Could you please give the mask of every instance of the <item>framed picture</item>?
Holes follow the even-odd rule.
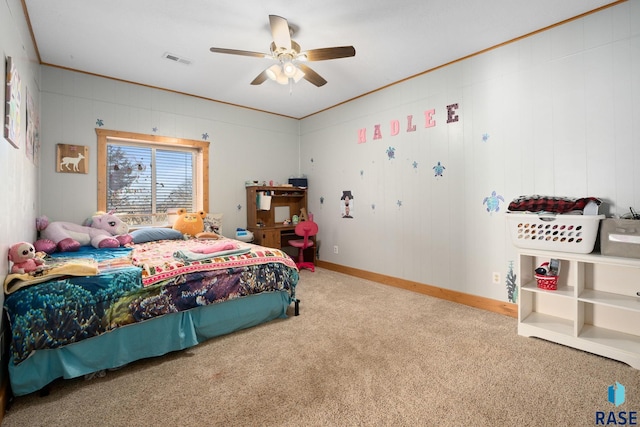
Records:
[[[11,57],[6,57],[6,86],[5,91],[6,95],[5,104],[5,113],[4,136],[15,148],[19,148],[20,144],[21,114],[21,80],[16,68],[15,63]]]
[[[39,117],[30,92],[28,88],[26,90],[26,99],[27,103],[26,112],[26,119],[27,123],[26,130],[26,142],[25,147],[26,151],[26,155],[34,164],[38,165],[38,158],[40,142],[39,139]]]
[[[84,146],[64,144],[57,144],[56,165],[56,171],[59,172],[65,173],[88,174],[88,147]]]

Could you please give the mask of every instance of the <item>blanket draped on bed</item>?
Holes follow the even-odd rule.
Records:
[[[106,249],[82,248],[80,252],[56,254],[60,258],[82,256],[93,260],[98,264],[99,275],[79,277],[63,277],[19,289],[6,296],[5,303],[12,330],[11,354],[13,363],[18,364],[36,350],[59,347],[110,331],[121,326],[163,315],[253,294],[272,291],[287,291],[293,298],[298,275],[294,262],[281,251],[253,245],[244,245],[244,253],[221,255],[213,253],[211,258],[194,261],[175,258],[172,254],[178,250],[189,250],[206,245],[207,241],[160,241],[134,245],[133,248]]]

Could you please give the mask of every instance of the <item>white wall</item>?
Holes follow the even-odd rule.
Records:
[[[0,46],[2,50],[0,73],[3,82],[5,78],[5,58],[9,56],[15,61],[21,80],[22,101],[21,106],[21,135],[18,149],[14,148],[4,137],[4,132],[0,138],[0,270],[8,273],[8,246],[21,241],[32,241],[36,238],[35,223],[38,207],[38,168],[26,155],[26,92],[30,94],[36,107],[40,105],[39,90],[39,66],[24,17],[20,0],[11,0],[0,4]],[[3,83],[0,88],[0,98],[3,102],[2,112],[4,111],[5,87]],[[4,303],[4,294],[0,292],[0,303]],[[4,130],[4,114],[2,114],[2,126]]]
[[[42,70],[42,124],[41,213],[50,219],[81,223],[97,209],[97,191],[96,128],[202,140],[205,133],[209,135],[210,147],[210,212],[223,212],[223,233],[233,238],[236,227],[246,227],[246,196],[244,186],[246,180],[286,182],[289,177],[298,173],[299,146],[298,141],[299,124],[297,120],[209,101],[184,95],[45,66]],[[60,143],[89,146],[89,173],[80,175],[55,172],[56,145]],[[102,127],[96,123],[101,119]]]
[[[310,208],[320,225],[321,259],[336,263],[501,300],[506,298],[504,279],[509,262],[515,259],[503,213],[508,201],[522,193],[576,196],[595,195],[606,201],[606,212],[619,213],[639,204],[640,160],[638,112],[640,108],[639,1],[628,2],[402,83],[306,119],[299,121],[153,89],[49,67],[38,67],[19,2],[2,3],[2,45],[4,54],[16,57],[27,85],[40,86],[41,126],[40,190],[35,166],[30,165],[24,153],[5,143],[0,145],[0,175],[4,180],[0,235],[5,248],[14,241],[34,239],[33,222],[36,215],[46,214],[53,220],[81,221],[96,209],[96,121],[101,118],[104,128],[151,134],[155,126],[159,135],[198,139],[207,131],[212,142],[210,212],[223,212],[226,235],[246,223],[244,181],[249,179],[282,181],[302,171],[310,181]],[[55,173],[54,153],[57,143],[87,145],[91,155],[88,175]],[[340,196],[345,189],[354,192],[354,219],[340,219]],[[499,212],[488,213],[482,202],[494,190],[506,200]],[[458,102],[459,123],[446,124],[446,106]],[[423,112],[435,108],[436,127],[424,128]],[[400,134],[391,137],[388,123],[395,118],[401,121]],[[406,133],[406,115],[413,115],[417,131]],[[439,160],[446,168],[442,177],[435,177],[433,167]],[[358,129],[367,129],[367,143],[357,144]],[[373,140],[374,125],[381,124],[382,140]],[[502,284],[490,283],[493,271],[502,273]],[[388,158],[387,148],[395,147],[395,159]],[[8,269],[3,255],[0,268]],[[339,246],[339,254],[333,254],[333,245]]]
[[[576,197],[595,196],[605,201],[605,213],[627,213],[630,206],[640,209],[640,63],[640,2],[633,0],[421,76],[303,120],[301,124],[301,172],[309,177],[310,209],[319,225],[320,258],[326,261],[499,300],[507,300],[505,280],[509,264],[515,257],[504,215],[508,202],[520,195],[540,194]],[[340,218],[340,198],[344,190],[353,191],[355,207],[353,220]],[[494,191],[505,199],[498,212],[488,212],[482,201]],[[458,103],[459,122],[447,124],[447,105]],[[424,111],[435,109],[435,127],[425,128]],[[416,132],[406,132],[406,115],[413,115]],[[400,119],[400,133],[391,136],[390,121]],[[433,167],[439,162],[446,167],[442,176],[436,178]],[[358,144],[358,129],[366,128],[367,142]],[[383,139],[373,140],[374,125],[380,124]],[[500,285],[492,283],[492,272],[501,273]],[[388,147],[395,148],[395,159],[387,157]]]

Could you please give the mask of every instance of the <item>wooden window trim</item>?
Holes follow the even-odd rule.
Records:
[[[197,210],[203,210],[209,213],[209,142],[179,138],[174,138],[161,136],[110,130],[96,128],[98,153],[97,157],[98,161],[97,170],[98,179],[97,186],[98,198],[97,202],[98,206],[98,211],[107,211],[107,167],[106,163],[107,153],[107,146],[108,140],[138,141],[171,147],[188,147],[198,149],[197,162],[201,161],[202,167],[197,167],[197,174],[195,182],[196,188]]]

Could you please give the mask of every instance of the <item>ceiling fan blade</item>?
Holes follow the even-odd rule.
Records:
[[[277,48],[291,49],[291,40],[289,27],[288,22],[286,19],[276,15],[269,15],[270,24],[273,40]]]
[[[297,65],[304,74],[303,78],[318,87],[320,87],[327,83],[327,81],[317,73],[309,67],[303,64],[299,63]]]
[[[257,76],[251,83],[251,85],[259,85],[266,81],[268,79],[267,70],[265,70]]]
[[[241,50],[232,49],[218,48],[212,47],[211,46],[210,51],[216,53],[230,54],[246,56],[263,58],[270,55],[268,55],[263,53]]]
[[[326,48],[314,49],[304,52],[302,52],[300,56],[306,56],[307,61],[318,61],[342,58],[355,56],[356,52],[354,46],[343,46],[339,47],[334,47]]]

